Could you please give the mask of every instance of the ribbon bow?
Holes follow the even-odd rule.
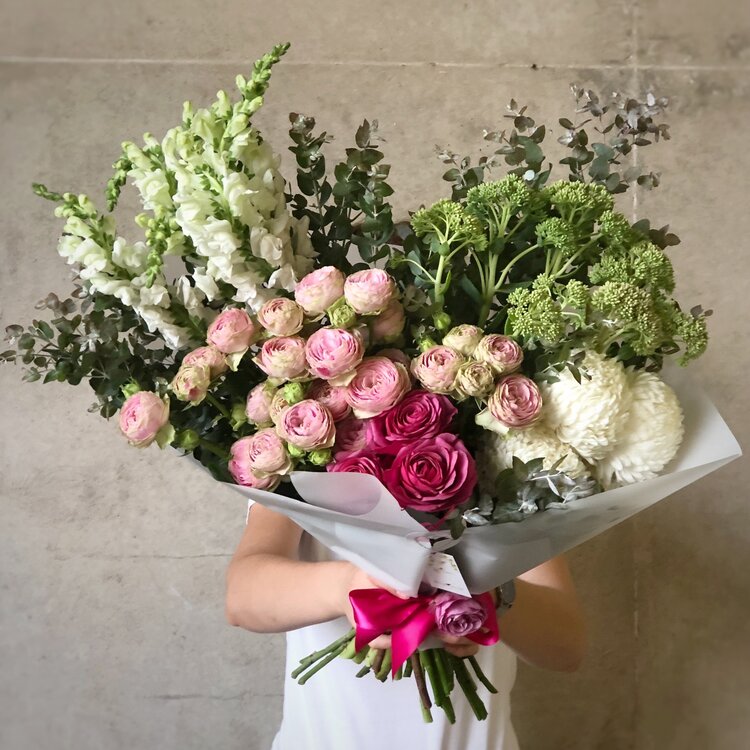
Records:
[[[392,648],[392,675],[394,675],[425,639],[436,627],[434,609],[431,605],[433,596],[421,596],[405,599],[400,598],[383,589],[372,588],[351,591],[349,596],[356,626],[355,647],[357,652],[377,637],[390,631]],[[466,636],[470,640],[481,645],[491,645],[499,641],[499,635],[495,607],[490,593],[484,593],[474,598],[482,604],[487,615],[481,629]]]

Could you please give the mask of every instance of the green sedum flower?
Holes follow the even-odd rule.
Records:
[[[557,181],[546,187],[543,191],[552,204],[556,206],[561,213],[583,215],[598,218],[606,211],[611,211],[614,205],[613,198],[605,186],[598,183],[592,183]]]
[[[536,230],[540,244],[549,246],[560,252],[563,258],[570,258],[575,254],[578,248],[578,241],[577,234],[573,226],[568,222],[560,218],[553,217],[543,221],[537,225]]]
[[[441,247],[444,254],[470,246],[478,250],[484,249],[486,241],[481,223],[460,204],[450,200],[444,199],[427,208],[420,209],[413,216],[411,222],[414,233],[421,238],[435,239]]]

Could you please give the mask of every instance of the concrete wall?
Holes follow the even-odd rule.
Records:
[[[61,226],[28,188],[33,180],[100,196],[120,140],[163,131],[174,122],[186,97],[202,104],[274,42],[289,39],[294,48],[277,73],[260,122],[279,151],[286,148],[286,115],[293,110],[312,114],[345,145],[363,116],[380,119],[400,211],[442,195],[441,166],[431,154],[434,143],[474,152],[481,144],[481,129],[496,126],[511,95],[545,116],[560,115],[570,106],[569,81],[638,91],[650,85],[673,98],[674,140],[647,158],[665,175],[664,187],[627,207],[672,225],[685,241],[674,253],[683,299],[715,308],[710,351],[693,369],[741,441],[748,444],[748,301],[747,123],[750,119],[750,6],[736,0],[607,2],[596,0],[501,2],[287,2],[164,0],[157,2],[6,0],[0,9],[0,258],[0,316],[3,326],[31,317],[33,303],[51,290],[66,293],[67,270],[53,249]],[[224,625],[222,576],[245,519],[241,501],[174,457],[128,449],[113,425],[85,412],[91,400],[83,388],[19,383],[20,371],[0,368],[3,460],[0,544],[0,749],[54,748],[266,749],[280,716],[283,638],[250,635]],[[746,489],[747,464],[742,460],[573,552],[571,560],[592,626],[588,663],[576,676],[557,676],[522,668],[514,697],[515,721],[525,750],[604,748],[608,750],[734,750],[747,744],[750,679],[746,625],[750,612],[750,513]]]

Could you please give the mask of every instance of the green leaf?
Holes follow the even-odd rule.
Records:
[[[359,148],[366,148],[369,143],[371,132],[370,123],[365,119],[356,132],[355,137],[355,142]]]

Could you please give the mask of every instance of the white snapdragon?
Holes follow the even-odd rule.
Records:
[[[173,206],[170,188],[165,173],[161,168],[152,170],[134,170],[131,174],[131,179],[141,195],[142,202],[145,209],[155,211],[162,210],[171,210]]]
[[[115,265],[131,273],[138,274],[144,273],[146,269],[146,262],[150,251],[147,245],[142,242],[137,242],[133,245],[129,245],[123,237],[117,237],[113,245],[112,254],[112,260]]]

